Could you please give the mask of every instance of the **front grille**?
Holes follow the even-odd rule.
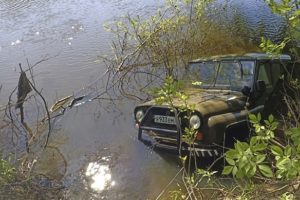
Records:
[[[175,138],[177,137],[177,128],[176,124],[170,124],[158,123],[154,121],[154,116],[156,115],[172,117],[175,117],[175,114],[170,108],[166,107],[160,107],[157,106],[149,108],[144,117],[144,118],[139,126],[144,127],[147,129],[155,131],[156,133],[157,134],[161,136]]]

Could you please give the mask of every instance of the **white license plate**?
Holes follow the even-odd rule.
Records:
[[[175,117],[168,116],[158,115],[154,115],[154,122],[156,123],[167,124],[176,125]]]

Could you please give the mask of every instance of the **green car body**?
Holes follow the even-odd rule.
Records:
[[[221,155],[225,147],[232,145],[235,140],[243,140],[249,137],[249,126],[247,118],[250,113],[256,114],[265,112],[269,107],[272,96],[277,88],[278,83],[285,72],[287,64],[291,62],[291,57],[287,55],[271,56],[267,54],[259,53],[249,53],[242,55],[226,55],[194,60],[190,62],[184,79],[189,87],[185,88],[185,92],[190,96],[187,103],[195,105],[195,109],[193,113],[194,119],[185,119],[178,110],[172,111],[170,107],[162,105],[156,105],[154,100],[146,102],[135,107],[134,112],[136,124],[139,130],[138,135],[139,140],[159,148],[174,150],[177,152],[190,150],[190,146],[186,144],[181,140],[184,133],[184,128],[195,124],[197,129],[197,136],[192,146],[199,157],[217,157]],[[191,81],[198,81],[203,83],[199,86],[192,86]],[[175,101],[175,106],[180,106],[180,102]]]

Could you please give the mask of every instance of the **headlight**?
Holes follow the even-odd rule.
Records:
[[[135,116],[137,121],[140,122],[141,122],[144,116],[144,112],[142,110],[138,110],[140,111],[137,111]]]
[[[190,125],[191,128],[195,129],[199,129],[200,125],[201,125],[201,121],[198,115],[192,115],[189,121]]]

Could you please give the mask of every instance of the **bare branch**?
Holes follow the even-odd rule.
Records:
[[[45,99],[42,94],[38,91],[34,85],[29,81],[30,84],[33,89],[41,98],[44,104],[44,107],[46,111],[47,115],[48,127],[48,131],[45,144],[44,147],[45,149],[47,146],[50,135],[51,131],[51,123],[50,112],[49,112],[47,103]]]

